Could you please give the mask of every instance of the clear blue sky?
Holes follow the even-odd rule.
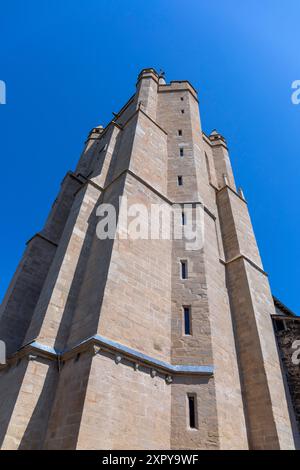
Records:
[[[73,169],[81,152],[86,135],[93,126],[107,123],[133,92],[137,74],[144,67],[164,68],[167,80],[189,79],[199,92],[203,129],[208,133],[215,127],[227,137],[238,185],[243,187],[250,209],[265,268],[269,274],[273,293],[292,309],[300,314],[299,271],[299,219],[300,141],[299,137],[300,107],[291,103],[291,83],[300,77],[299,49],[300,39],[300,0],[216,0],[212,1],[196,0],[85,0],[10,0],[0,5],[0,79],[7,83],[7,105],[0,105],[0,147],[1,163],[0,208],[1,212],[0,253],[0,294],[2,298],[24,249],[25,241],[41,228],[59,188],[59,184],[67,170]]]

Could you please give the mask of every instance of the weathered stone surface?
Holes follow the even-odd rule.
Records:
[[[299,318],[285,315],[280,312],[282,316],[278,317],[274,316],[273,319],[276,336],[283,365],[284,372],[286,375],[288,387],[291,395],[291,400],[295,413],[298,431],[300,434],[300,363],[299,365],[300,357],[300,322]]]
[[[0,369],[0,445],[5,449],[246,449],[289,449],[295,447],[296,438],[277,352],[271,317],[275,312],[267,277],[263,270],[246,203],[241,193],[237,193],[225,139],[216,131],[207,137],[201,130],[197,93],[188,81],[176,81],[165,85],[154,69],[144,69],[138,77],[136,93],[106,127],[96,127],[90,133],[74,174],[68,174],[40,237],[31,241],[1,308],[0,338],[9,340],[11,356],[6,367]],[[98,205],[108,202],[115,207],[118,224],[126,212],[126,202],[150,208],[153,204],[170,209],[176,204],[193,203],[193,211],[200,207],[204,226],[203,244],[188,250],[185,241],[174,238],[137,240],[119,238],[100,240],[96,233]],[[191,334],[184,334],[184,309],[190,307]],[[187,263],[188,279],[181,279],[180,267],[183,260]],[[190,421],[191,396],[195,407],[195,422]],[[94,341],[99,336],[106,338],[105,344]],[[178,176],[182,177],[183,185],[178,186]]]

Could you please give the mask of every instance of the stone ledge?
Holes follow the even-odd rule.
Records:
[[[26,243],[26,245],[27,245],[36,238],[40,238],[45,241],[51,244],[56,247],[58,247],[58,244],[51,240],[46,237],[39,232],[38,232],[29,239]]]
[[[229,186],[230,185],[225,185],[221,188],[216,188],[211,182],[210,185],[211,186],[216,190],[217,194],[221,192],[225,189],[227,188],[229,190],[235,195],[242,201],[247,205],[247,201],[236,191]]]
[[[101,194],[103,192],[108,188],[109,184],[105,189],[96,183],[93,180],[86,178],[87,179],[83,182],[81,187],[80,187],[76,190],[74,195],[76,196],[79,192],[85,188],[86,188],[86,186],[90,185],[97,189]],[[117,176],[116,180],[118,178]],[[115,181],[114,179],[113,183]]]
[[[147,355],[129,347],[109,339],[97,334],[79,343],[72,348],[61,351],[49,346],[41,344],[37,341],[31,342],[20,349],[9,358],[7,363],[4,367],[26,356],[30,360],[36,360],[38,357],[58,362],[58,370],[64,362],[69,360],[81,353],[92,347],[94,348],[94,355],[102,351],[112,353],[117,363],[121,362],[123,358],[131,362],[138,367],[145,367],[151,370],[155,370],[164,374],[168,377],[175,375],[202,376],[213,376],[214,370],[212,366],[178,365],[174,365]]]
[[[294,322],[294,321],[298,322],[300,321],[300,317],[294,316],[281,315],[277,314],[272,314],[271,317],[275,320],[283,320],[289,322]]]
[[[66,174],[62,181],[62,185],[66,179],[67,178],[69,177],[75,180],[79,183],[82,184],[83,182],[84,181],[80,178],[84,178],[85,180],[85,176],[80,174],[75,174],[73,171],[69,170]]]
[[[226,266],[238,260],[243,259],[249,263],[249,264],[267,277],[268,277],[268,274],[259,266],[249,258],[246,256],[242,254],[239,255],[227,261],[224,260],[220,258],[219,261]]]

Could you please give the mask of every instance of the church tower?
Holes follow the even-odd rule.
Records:
[[[165,82],[163,75],[150,68],[142,70],[137,79],[136,92],[107,126],[94,128],[90,133],[76,170],[67,174],[43,229],[31,238],[0,308],[0,338],[6,343],[8,359],[0,370],[0,445],[5,449],[294,449],[296,440],[288,389],[284,385],[272,323],[275,310],[267,275],[263,268],[244,195],[236,188],[226,140],[215,130],[208,137],[201,129],[197,92],[188,81]],[[99,208],[108,203],[115,209],[117,228],[121,227],[129,208],[138,203],[150,213],[153,206],[168,211],[174,209],[185,225],[185,206],[189,205],[192,214],[200,213],[202,245],[194,246],[178,236],[137,238],[117,236],[102,239],[98,236]]]

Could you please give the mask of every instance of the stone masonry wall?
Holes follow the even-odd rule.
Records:
[[[31,241],[1,308],[4,321],[0,334],[11,338],[8,364],[0,369],[0,447],[7,449],[294,449],[293,435],[271,321],[274,309],[267,277],[263,270],[246,202],[236,189],[225,139],[215,131],[208,137],[202,133],[197,93],[188,81],[177,81],[166,84],[154,69],[145,69],[139,74],[136,92],[104,130],[100,125],[90,133],[75,173],[67,175],[42,233]],[[193,203],[193,212],[200,208],[203,237],[201,246],[188,247],[185,240],[148,238],[139,240],[116,237],[101,240],[96,231],[99,220],[98,208],[101,203],[108,203],[116,209],[116,222],[120,227],[131,204],[143,205],[146,211],[138,216],[147,221],[152,204],[170,209],[176,204],[180,211],[184,203]],[[190,306],[191,334],[185,334],[183,311],[184,306]],[[294,390],[294,403],[298,403],[297,373],[288,370]],[[195,426],[189,419],[189,395],[195,399]],[[290,351],[290,339],[287,333],[278,339],[283,351]],[[182,260],[187,262],[187,278],[182,278],[180,268]],[[179,185],[178,175],[183,178],[183,185]]]
[[[275,330],[281,356],[284,367],[284,371],[286,374],[288,384],[295,412],[299,434],[300,432],[300,364],[298,363],[300,358],[300,323],[299,319],[288,318],[280,321],[285,325],[283,330],[279,330],[275,325]],[[273,320],[276,324],[277,321]]]

